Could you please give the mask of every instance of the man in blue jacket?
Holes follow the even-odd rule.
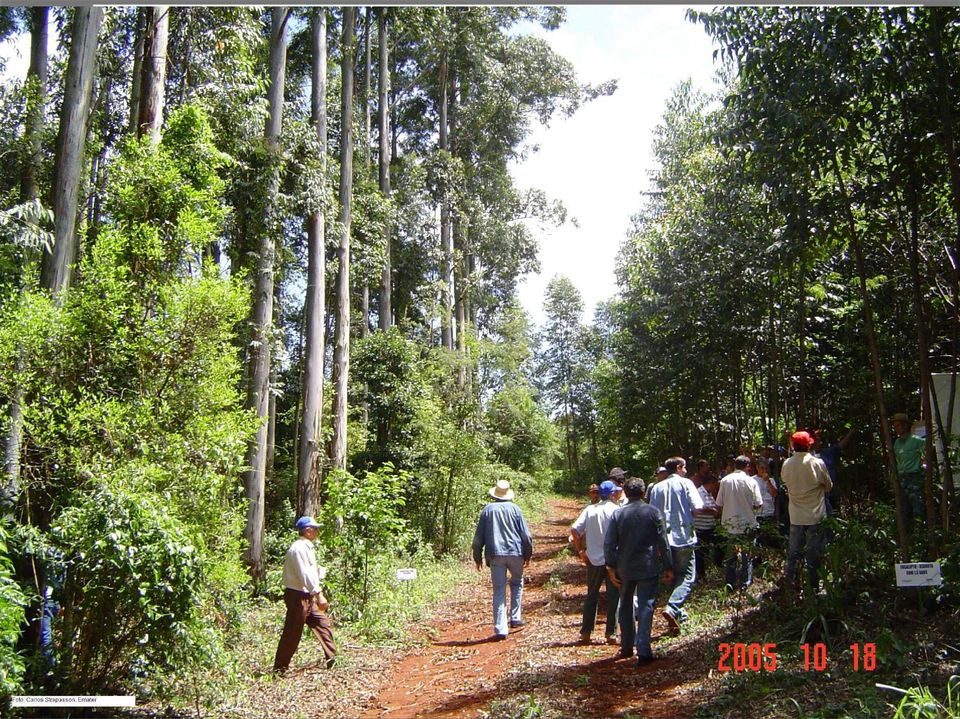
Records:
[[[610,579],[621,589],[619,617],[621,637],[620,657],[631,657],[636,647],[638,667],[653,661],[650,639],[659,576],[662,570],[665,583],[669,584],[673,581],[672,558],[668,542],[664,515],[656,508],[643,502],[644,484],[640,478],[630,478],[624,488],[629,503],[614,513],[604,538],[604,551],[606,568]]]
[[[493,586],[493,611],[495,640],[507,639],[508,633],[508,622],[506,606],[506,590],[508,569],[510,574],[510,608],[509,627],[517,628],[523,626],[521,607],[523,570],[529,564],[533,547],[532,537],[522,512],[518,506],[512,502],[515,494],[507,480],[500,480],[488,491],[494,501],[487,504],[481,512],[472,546],[477,571],[481,571],[483,557],[491,570]]]

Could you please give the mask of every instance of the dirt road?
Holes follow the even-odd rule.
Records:
[[[618,647],[603,644],[602,616],[592,645],[578,644],[582,599],[585,592],[585,570],[566,550],[568,529],[583,504],[568,499],[551,501],[546,518],[533,528],[536,552],[527,571],[523,607],[526,626],[512,632],[506,641],[492,641],[491,592],[488,569],[484,568],[482,580],[459,585],[442,616],[424,629],[432,638],[428,644],[399,657],[382,682],[378,693],[360,715],[366,719],[451,718],[535,716],[591,717],[638,716],[663,719],[691,716],[716,663],[713,642],[689,636],[657,642],[655,649],[663,658],[638,670],[634,661],[617,658]],[[666,624],[657,612],[653,634],[655,641],[666,633]]]

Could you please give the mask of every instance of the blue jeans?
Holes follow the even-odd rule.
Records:
[[[619,600],[619,590],[610,580],[605,566],[596,566],[587,564],[587,593],[583,608],[583,616],[581,628],[581,634],[591,634],[595,626],[600,589],[602,585],[606,585],[606,622],[605,633],[608,637],[616,634],[617,618],[617,612]]]
[[[522,585],[523,579],[524,559],[520,556],[491,556],[490,565],[493,587],[493,613],[495,633],[499,635],[505,635],[509,633],[509,629],[506,605],[506,596],[507,574],[508,568],[510,573],[510,622],[516,622],[521,621],[521,604],[523,589]]]
[[[825,533],[823,523],[813,525],[795,525],[791,524],[790,529],[786,574],[787,580],[792,580],[795,574],[796,564],[804,553],[807,566],[809,587],[815,591],[819,590],[819,565],[825,546]]]
[[[923,521],[925,516],[924,495],[924,483],[925,477],[923,473],[904,473],[899,476],[905,516],[908,530],[913,527],[914,518]]]
[[[650,642],[654,608],[659,578],[655,577],[645,579],[623,580],[620,590],[620,600],[619,618],[621,637],[621,653],[625,654],[632,653],[635,646],[638,657],[652,657]]]
[[[674,575],[674,579],[671,588],[671,594],[668,600],[666,610],[679,624],[687,620],[688,616],[683,606],[689,596],[696,579],[696,566],[693,560],[694,546],[688,547],[671,547],[671,552]]]
[[[735,589],[746,588],[752,584],[753,556],[756,543],[756,535],[752,530],[740,535],[730,535],[728,539],[727,556],[725,563],[725,584]]]

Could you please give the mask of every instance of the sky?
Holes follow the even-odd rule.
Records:
[[[584,321],[591,321],[596,304],[616,294],[615,260],[633,214],[640,208],[653,166],[651,149],[654,129],[661,119],[667,99],[678,84],[689,79],[696,89],[714,91],[713,45],[701,27],[685,20],[685,6],[579,5],[567,7],[567,22],[554,32],[540,31],[556,51],[573,63],[580,81],[599,83],[616,77],[619,89],[611,96],[599,98],[579,109],[570,119],[555,118],[547,128],[539,126],[528,141],[540,149],[511,170],[519,187],[537,187],[564,204],[569,214],[577,220],[539,235],[541,273],[526,277],[519,290],[520,302],[538,325],[543,321],[542,305],[545,288],[553,276],[562,275],[570,279],[583,296],[585,309]]]

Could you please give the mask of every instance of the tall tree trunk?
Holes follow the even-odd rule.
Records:
[[[834,154],[832,160],[847,221],[849,240],[854,252],[855,263],[858,276],[864,319],[864,327],[870,354],[874,385],[875,400],[879,417],[882,443],[886,460],[888,481],[894,496],[896,511],[896,522],[901,553],[905,555],[908,550],[908,540],[903,505],[896,468],[896,460],[890,438],[888,417],[883,392],[883,382],[873,320],[872,308],[867,284],[866,269],[863,252],[856,226],[850,199],[848,195],[839,162]]]
[[[805,340],[807,311],[806,294],[806,270],[801,253],[799,268],[798,311],[799,316],[798,339],[799,360],[798,365],[798,405],[797,414],[798,426],[809,421],[806,396],[806,344]]]
[[[165,5],[147,7],[144,43],[144,52],[138,116],[138,137],[148,136],[155,145],[159,140],[163,119],[165,96],[167,53],[169,27],[170,7]]]
[[[333,434],[330,450],[331,466],[336,469],[346,469],[347,421],[347,395],[349,370],[350,314],[350,238],[353,167],[353,59],[355,7],[343,7],[343,22],[341,72],[342,83],[341,104],[341,165],[339,195],[341,237],[336,254],[338,262],[336,286],[337,302],[333,364],[334,400],[333,407]]]
[[[79,189],[84,162],[84,149],[93,80],[96,69],[96,52],[99,30],[104,12],[101,7],[78,7],[75,12],[56,150],[51,203],[54,214],[54,245],[52,250],[44,253],[40,281],[42,287],[50,291],[60,304],[71,281],[72,268],[76,252],[76,227]]]
[[[908,199],[910,207],[909,247],[908,252],[918,343],[918,363],[922,413],[925,429],[925,496],[928,539],[932,547],[934,543],[934,529],[937,524],[937,514],[934,493],[934,469],[936,462],[933,416],[930,391],[931,381],[929,365],[929,343],[919,264],[919,198],[915,168],[911,165],[911,173],[908,191]]]
[[[143,69],[144,39],[146,28],[146,19],[147,9],[140,6],[137,10],[137,20],[134,39],[134,54],[131,81],[131,88],[129,106],[128,133],[136,133],[139,125],[140,103]]]
[[[264,135],[269,175],[265,213],[267,217],[260,240],[256,272],[256,284],[251,316],[253,333],[249,353],[248,385],[246,406],[255,412],[260,421],[256,436],[248,447],[245,486],[248,510],[244,534],[247,544],[245,559],[249,573],[258,582],[266,575],[263,560],[264,500],[268,447],[271,362],[270,344],[273,313],[275,245],[273,216],[279,187],[280,161],[279,137],[281,132],[287,44],[286,27],[289,9],[274,7],[271,11],[271,24],[269,57],[268,114]]]
[[[361,93],[363,112],[363,135],[361,156],[368,175],[371,168],[372,155],[371,146],[371,69],[372,55],[371,40],[372,8],[367,6],[363,26],[364,65],[363,70],[363,81]],[[359,330],[359,335],[362,339],[368,336],[370,327],[370,288],[366,278],[358,277],[358,281],[362,283],[360,290],[361,316],[362,321]],[[363,413],[366,415],[366,406]]]
[[[378,27],[379,59],[378,94],[379,146],[379,190],[386,199],[391,197],[390,170],[391,155],[389,141],[390,137],[389,122],[389,94],[390,74],[389,70],[387,8],[379,8],[377,17]],[[386,331],[392,326],[392,279],[391,274],[392,250],[391,246],[392,230],[388,222],[385,228],[386,237],[384,241],[385,253],[379,288],[379,299],[378,322],[380,329]]]
[[[445,349],[454,350],[454,332],[452,312],[453,282],[453,250],[452,245],[449,191],[446,187],[449,178],[444,178],[444,188],[441,200],[440,233],[442,260],[441,321],[441,344]],[[439,67],[439,88],[440,92],[439,115],[439,149],[445,153],[449,152],[448,118],[449,94],[449,62],[448,51],[444,48]]]
[[[24,133],[29,149],[29,155],[23,169],[21,179],[21,202],[35,201],[39,195],[37,183],[37,170],[41,161],[41,148],[40,137],[47,94],[46,90],[48,63],[48,41],[49,7],[31,7],[30,12],[31,49],[27,80],[29,91]],[[13,497],[19,493],[20,471],[20,453],[22,430],[22,387],[17,383],[10,402],[10,423],[4,446],[4,465],[7,478],[8,496]],[[21,347],[18,351],[17,370],[22,369]],[[35,259],[32,252],[28,262],[32,265]]]
[[[454,283],[456,291],[454,300],[456,335],[456,347],[460,360],[458,364],[458,387],[462,390],[467,386],[466,345],[466,335],[465,328],[466,322],[464,298],[465,284],[463,277],[463,253],[462,228],[459,216],[455,216],[453,220],[452,234],[455,257],[459,260],[455,262],[454,275],[455,279]]]
[[[368,6],[365,11],[363,43],[364,47],[364,74],[362,94],[364,113],[364,137],[363,156],[365,169],[370,170],[372,159],[372,146],[371,142],[372,120],[371,98],[372,82],[372,48],[371,44],[372,8]]]
[[[323,407],[325,294],[325,218],[320,204],[307,220],[308,252],[308,270],[305,303],[305,369],[298,478],[300,503],[298,510],[301,515],[314,516],[320,506],[321,420]],[[320,178],[326,178],[327,119],[326,115],[327,33],[326,9],[318,6],[312,19],[311,120],[316,133],[320,160]]]
[[[46,88],[48,72],[48,43],[49,7],[30,7],[31,46],[29,67],[27,76],[30,92],[25,121],[25,136],[29,149],[29,157],[23,169],[21,180],[21,200],[25,202],[36,199],[39,195],[37,184],[37,170],[41,162],[41,149],[40,136],[47,96]]]

